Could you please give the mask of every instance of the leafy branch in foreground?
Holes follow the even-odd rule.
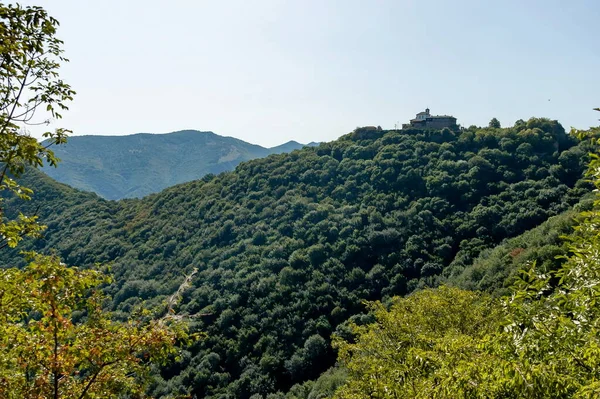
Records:
[[[55,36],[59,23],[41,7],[23,7],[19,5],[5,5],[0,3],[0,191],[6,190],[23,199],[30,199],[33,190],[21,186],[15,179],[21,176],[27,166],[37,167],[42,166],[44,162],[56,167],[58,160],[48,147],[66,142],[68,130],[61,128],[42,134],[47,139],[42,143],[22,130],[25,126],[35,124],[48,124],[49,120],[40,120],[35,118],[40,108],[45,114],[56,120],[63,118],[61,112],[68,109],[67,103],[72,100],[75,93],[59,76],[60,64],[69,61],[63,56],[62,41]],[[36,237],[42,230],[35,216],[29,217],[22,215],[17,219],[7,222],[3,201],[0,197],[0,215],[3,219],[3,224],[0,230],[0,243],[4,246],[14,247],[25,236]]]
[[[115,322],[102,306],[107,299],[100,290],[101,285],[111,282],[106,275],[96,270],[83,270],[65,265],[56,257],[29,253],[30,263],[24,270],[6,269],[0,271],[0,398],[78,398],[113,397],[122,394],[134,394],[139,397],[144,395],[144,383],[148,377],[148,364],[164,362],[176,353],[175,343],[188,343],[193,337],[188,333],[186,324],[173,317],[171,312],[157,319],[151,317],[148,310],[124,322]],[[169,303],[170,310],[176,304]]]

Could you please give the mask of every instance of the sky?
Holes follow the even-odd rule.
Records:
[[[600,0],[428,0],[208,0],[113,0],[93,1],[71,0],[27,0],[20,4],[42,6],[61,23],[58,33],[70,62],[61,68],[60,76],[78,92],[61,122],[50,126],[71,128],[75,134],[120,135],[138,133],[163,133],[186,129],[209,131],[269,147],[293,140],[304,143],[331,141],[359,126],[378,125],[390,130],[429,106],[432,114],[453,114],[462,126],[485,125],[495,116],[505,126],[533,116],[557,119],[567,128],[597,126],[600,113],[591,110],[600,106],[600,23]]]

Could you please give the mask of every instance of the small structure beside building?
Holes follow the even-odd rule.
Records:
[[[415,118],[411,120],[409,124],[403,124],[402,127],[404,129],[412,128],[433,129],[441,129],[446,128],[455,129],[457,128],[456,119],[455,117],[447,115],[431,115],[428,107],[424,112],[417,113]]]

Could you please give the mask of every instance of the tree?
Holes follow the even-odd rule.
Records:
[[[587,175],[596,187],[596,196],[593,209],[580,213],[575,231],[566,238],[568,252],[562,257],[566,260],[556,272],[540,269],[534,264],[527,270],[523,271],[521,279],[517,281],[514,293],[505,303],[508,315],[502,338],[494,349],[505,357],[504,365],[509,365],[514,374],[504,375],[505,385],[519,389],[523,396],[534,397],[573,397],[590,398],[600,396],[600,384],[598,380],[600,373],[600,306],[596,300],[600,295],[600,262],[598,255],[600,247],[600,157],[598,151],[600,128],[578,133],[581,139],[590,138],[597,151],[592,153]],[[524,375],[516,375],[516,370]]]
[[[339,389],[334,397],[338,399],[379,398],[406,398],[461,397],[457,396],[439,396],[439,382],[451,380],[471,362],[487,362],[487,355],[479,349],[478,345],[485,336],[491,333],[499,326],[501,314],[500,304],[489,296],[449,287],[441,287],[417,292],[405,298],[395,298],[389,310],[379,302],[372,303],[369,307],[376,319],[375,323],[363,326],[352,326],[357,338],[355,344],[336,337],[334,344],[339,351],[339,359],[348,369],[349,377],[345,384]]]
[[[163,361],[176,353],[175,343],[190,339],[185,323],[173,313],[181,296],[181,291],[189,285],[191,275],[168,301],[160,314],[141,309],[125,322],[117,322],[103,308],[107,301],[100,288],[111,280],[97,269],[83,270],[65,265],[57,257],[27,253],[29,264],[23,269],[9,268],[0,270],[0,398],[92,398],[125,395],[143,396],[144,385],[151,362]],[[24,200],[31,199],[32,190],[19,184],[17,180],[28,167],[39,167],[46,163],[56,166],[58,160],[49,147],[64,143],[69,131],[61,128],[44,133],[45,140],[42,144],[23,130],[26,125],[40,123],[33,118],[40,108],[54,119],[59,119],[76,92],[59,78],[60,63],[69,61],[62,56],[62,41],[55,37],[58,22],[39,7],[25,7],[0,4],[0,166],[0,190],[5,190]],[[0,199],[0,247],[14,247],[26,236],[37,237],[44,229],[35,216],[18,215],[14,220],[7,220],[5,196]]]
[[[368,396],[375,398],[523,398],[595,398],[600,396],[600,306],[600,194],[600,154],[595,150],[587,173],[597,190],[593,209],[580,214],[575,232],[568,236],[564,256],[565,262],[555,271],[542,269],[534,263],[521,272],[510,296],[498,301],[492,300],[482,294],[445,287],[418,292],[409,297],[395,300],[390,310],[378,303],[370,305],[376,319],[375,323],[354,328],[357,335],[356,342],[352,343],[338,338],[339,358],[349,370],[349,379],[336,393],[335,398],[348,399]],[[600,129],[579,133],[582,138],[591,136],[596,149],[600,144]]]
[[[178,300],[179,293],[172,297],[165,313],[158,318],[143,309],[126,322],[117,322],[102,308],[107,298],[102,294],[101,286],[111,281],[106,275],[96,270],[83,270],[65,265],[56,257],[30,253],[29,264],[24,270],[12,269],[0,269],[0,398],[78,398],[113,397],[120,394],[143,396],[144,379],[148,376],[149,362],[163,362],[176,353],[175,343],[189,338],[185,326],[173,313],[173,306]]]
[[[494,118],[491,119],[488,125],[488,127],[493,128],[501,128],[501,125],[498,119],[494,117]]]
[[[40,107],[54,119],[60,119],[62,111],[68,109],[66,104],[71,101],[75,93],[70,86],[59,78],[60,63],[69,61],[62,56],[62,41],[55,37],[58,21],[47,14],[45,10],[39,7],[25,7],[0,4],[0,164],[3,165],[0,171],[0,190],[8,190],[23,199],[29,199],[33,191],[19,185],[16,180],[24,171],[27,166],[39,167],[45,161],[55,167],[58,161],[49,147],[54,144],[60,144],[65,142],[68,130],[59,128],[52,132],[47,132],[43,134],[47,140],[42,144],[23,130],[26,125],[49,123],[34,119]],[[36,218],[20,215],[17,219],[9,222],[4,220],[0,227],[1,246],[14,247],[25,236],[37,236],[43,228],[36,223]],[[0,202],[0,216],[5,216],[2,202]]]

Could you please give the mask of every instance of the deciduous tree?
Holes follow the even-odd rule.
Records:
[[[176,353],[175,342],[189,340],[185,323],[173,313],[182,291],[189,283],[189,276],[159,314],[141,309],[125,322],[115,321],[103,307],[108,301],[100,289],[111,280],[97,269],[85,270],[66,266],[58,257],[27,253],[28,264],[24,269],[10,268],[0,269],[0,398],[99,398],[120,397],[125,394],[140,397],[144,395],[144,384],[151,363],[165,360]],[[50,118],[59,119],[75,93],[59,76],[60,64],[69,61],[63,57],[62,41],[55,36],[58,22],[39,7],[26,7],[0,4],[0,188],[26,201],[32,197],[32,190],[19,184],[18,180],[28,167],[38,167],[46,163],[56,167],[58,161],[49,146],[65,143],[68,130],[60,128],[43,134],[46,139],[42,144],[23,129],[30,124],[47,123],[39,120],[39,110]],[[14,220],[8,220],[5,205],[7,194],[0,201],[0,247],[15,247],[24,236],[39,236],[44,229],[35,216],[18,215]]]
[[[141,310],[125,322],[117,322],[103,309],[106,299],[101,290],[102,285],[110,282],[109,277],[97,270],[86,270],[65,266],[57,257],[29,254],[30,263],[24,270],[12,269],[0,269],[0,397],[10,399],[57,398],[107,398],[125,394],[143,396],[144,382],[148,374],[150,362],[161,362],[176,354],[175,343],[189,338],[185,325],[171,312],[178,297],[173,297],[164,314],[158,317],[146,310]]]
[[[59,76],[60,64],[69,61],[63,56],[62,41],[55,36],[59,22],[40,7],[26,7],[0,4],[0,190],[7,190],[24,199],[29,199],[32,192],[29,188],[20,186],[16,179],[22,174],[27,166],[39,167],[45,162],[55,166],[58,161],[49,147],[54,144],[60,144],[65,142],[68,130],[60,128],[44,133],[45,140],[42,144],[35,138],[28,135],[24,129],[31,124],[46,124],[50,121],[44,117],[61,119],[63,110],[68,109],[67,105],[75,93]],[[43,228],[36,223],[36,218],[19,215],[17,219],[10,221],[4,219],[0,229],[1,246],[15,247],[23,236],[37,236]],[[4,217],[5,212],[0,201],[0,214]],[[43,114],[40,119],[40,108]]]

